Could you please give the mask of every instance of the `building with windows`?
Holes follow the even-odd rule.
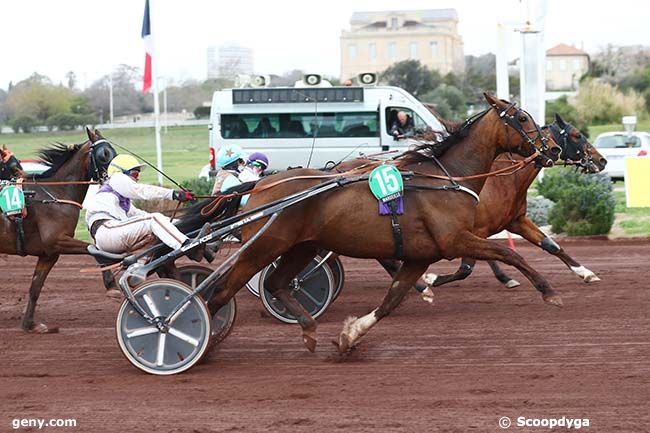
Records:
[[[590,58],[587,53],[575,47],[564,44],[560,44],[551,48],[546,51],[546,89],[550,91],[571,90],[576,90],[579,85],[579,81],[582,76],[589,71]]]
[[[458,32],[458,16],[455,9],[430,9],[432,10],[364,12],[354,12],[350,21],[350,30],[343,30],[340,38],[341,50],[341,79],[343,80],[356,77],[361,72],[380,72],[397,62],[410,59],[419,60],[422,64],[443,74],[450,72],[462,72],[464,68],[464,55],[462,39]]]
[[[238,74],[252,74],[254,70],[253,55],[252,49],[240,46],[236,44],[230,44],[217,47],[213,46],[208,47],[207,52],[207,78],[228,78],[233,79]]]

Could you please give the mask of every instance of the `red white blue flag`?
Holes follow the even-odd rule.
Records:
[[[145,9],[142,28],[142,35],[145,45],[145,61],[143,81],[143,93],[147,93],[152,87],[152,67],[153,45],[153,40],[151,35],[151,31],[149,7],[149,0],[145,0]]]

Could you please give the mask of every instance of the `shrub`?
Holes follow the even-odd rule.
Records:
[[[575,107],[569,103],[566,95],[565,95],[555,100],[547,102],[546,107],[546,114],[545,123],[550,124],[554,122],[556,113],[560,115],[564,120],[570,123],[577,128],[588,138],[589,136],[588,125],[579,115]]]
[[[31,131],[37,124],[37,120],[29,116],[22,116],[12,120],[11,126],[15,133],[19,133],[22,129],[22,132],[27,133],[31,132]]]
[[[550,210],[554,207],[555,203],[549,199],[539,195],[534,197],[528,197],[527,202],[527,215],[535,224],[539,226],[548,225],[548,217]]]
[[[196,119],[198,119],[209,118],[210,114],[211,107],[201,106],[199,106],[194,109],[193,113]]]
[[[548,218],[554,232],[565,232],[571,236],[608,234],[614,222],[615,202],[611,180],[603,174],[582,174],[571,168],[561,168],[549,172],[538,184],[538,191],[547,198],[552,200],[557,204],[550,210]]]
[[[47,125],[50,130],[54,127],[61,131],[68,130],[73,130],[78,127],[89,124],[93,124],[97,121],[96,117],[92,114],[61,113],[59,113],[49,117],[46,122]]]
[[[626,93],[608,83],[594,79],[582,83],[577,95],[572,103],[575,107],[580,118],[589,124],[619,123],[622,116],[636,114],[639,116],[645,115],[645,99],[637,92],[630,88]]]
[[[181,182],[181,185],[185,188],[192,191],[195,194],[199,196],[207,196],[211,194],[214,181],[210,180],[210,181],[203,178],[194,178],[192,179],[188,179]]]

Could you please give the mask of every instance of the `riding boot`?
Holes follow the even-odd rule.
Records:
[[[20,216],[16,216],[14,220],[16,225],[17,243],[17,254],[21,256],[26,256],[25,247],[25,240],[23,222],[23,218]]]

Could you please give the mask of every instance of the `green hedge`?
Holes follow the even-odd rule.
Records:
[[[612,181],[603,174],[581,174],[573,168],[559,168],[548,172],[538,184],[538,192],[545,197],[557,203],[549,212],[549,220],[555,233],[565,232],[571,236],[608,234],[614,222],[615,200]]]

